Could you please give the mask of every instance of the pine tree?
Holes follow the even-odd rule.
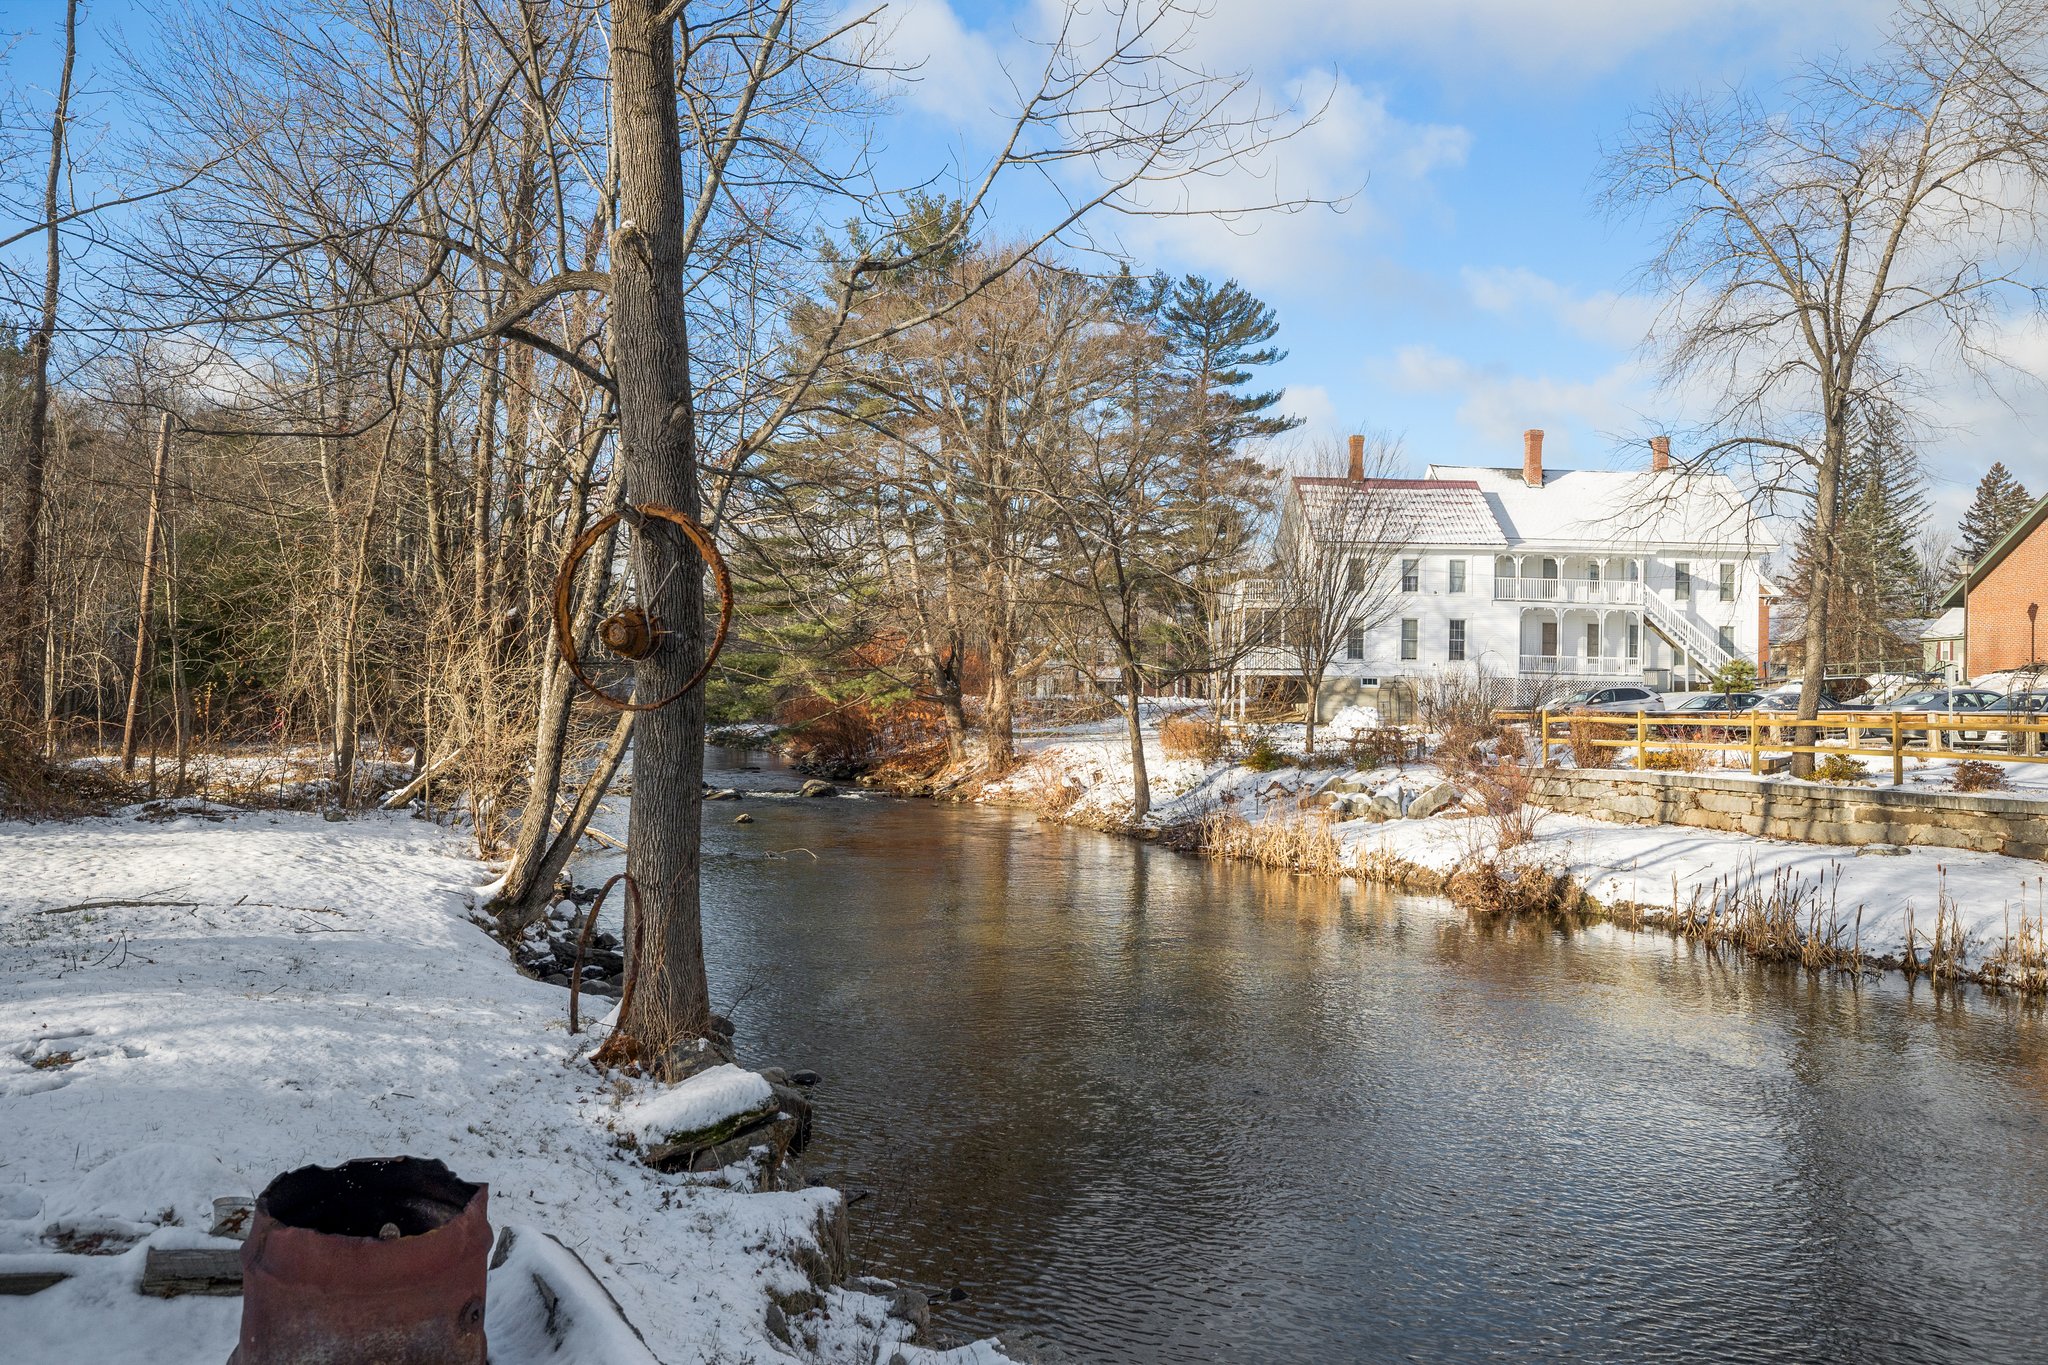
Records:
[[[1218,449],[1231,449],[1249,437],[1280,435],[1301,425],[1302,418],[1271,413],[1282,397],[1280,391],[1245,391],[1255,369],[1280,362],[1288,353],[1270,344],[1279,331],[1274,310],[1231,279],[1219,285],[1190,274],[1168,286],[1159,278],[1155,285],[1159,317],[1177,363],[1212,414],[1208,426]]]
[[[1833,543],[1823,548],[1816,540],[1817,515],[1809,517],[1795,546],[1792,580],[1798,583],[1812,583],[1814,563],[1822,553],[1828,553],[1830,593],[1826,656],[1836,662],[1885,660],[1912,654],[1913,644],[1897,626],[1921,613],[1921,570],[1915,537],[1928,509],[1923,476],[1915,453],[1892,415],[1882,411],[1865,418],[1843,468]]]
[[[1951,570],[1954,577],[1963,578],[2029,510],[2035,499],[2006,469],[2002,462],[1994,462],[1978,484],[1974,497],[1961,522],[1959,540],[1952,553]]]

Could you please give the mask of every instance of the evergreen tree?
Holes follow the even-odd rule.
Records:
[[[1844,466],[1832,543],[1823,547],[1817,540],[1817,507],[1802,529],[1794,550],[1793,582],[1812,583],[1817,560],[1827,554],[1830,591],[1826,653],[1831,662],[1873,661],[1905,657],[1913,652],[1913,641],[1898,627],[1922,612],[1921,567],[1915,538],[1928,510],[1923,477],[1917,457],[1892,414],[1881,410],[1864,418]]]
[[[1207,426],[1217,449],[1226,451],[1251,437],[1280,435],[1301,425],[1302,418],[1272,412],[1281,399],[1280,391],[1248,391],[1255,370],[1282,361],[1288,353],[1270,344],[1279,331],[1274,309],[1230,279],[1219,285],[1190,274],[1167,286],[1163,277],[1155,277],[1147,303],[1155,306],[1177,367],[1185,373],[1200,402],[1211,413]]]
[[[2025,514],[2036,499],[2006,470],[2002,462],[1995,461],[1980,480],[1974,497],[1961,522],[1959,540],[1952,554],[1951,569],[1954,578],[1965,577],[1984,556]]]

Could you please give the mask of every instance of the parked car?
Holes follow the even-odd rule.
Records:
[[[1757,692],[1693,693],[1675,705],[1668,705],[1666,709],[1674,714],[1691,715],[1743,714],[1756,707],[1764,695]]]
[[[1980,711],[2001,700],[2003,694],[1985,688],[1937,688],[1908,693],[1876,707],[1879,713],[1956,713]],[[1927,740],[1929,732],[1920,728],[1901,732],[1909,743]],[[1961,733],[1956,731],[1942,731],[1943,738]]]
[[[1755,709],[1763,694],[1757,692],[1740,691],[1689,694],[1674,703],[1667,702],[1667,713],[1696,720],[1712,718],[1741,716]],[[1709,741],[1725,740],[1733,733],[1733,727],[1697,725],[1667,725],[1658,732],[1670,738]]]
[[[1919,712],[1923,713],[1980,710],[2002,699],[2003,694],[1993,690],[1980,688],[1939,688],[1908,693],[1873,708],[1883,712]]]
[[[1551,710],[1568,711],[1660,712],[1666,709],[1662,695],[1649,687],[1636,685],[1612,685],[1587,689],[1568,695],[1552,705]]]
[[[2048,717],[2048,690],[2014,692],[1974,712],[1988,719],[2021,720],[2039,723]],[[1987,744],[2021,753],[2038,751],[2041,746],[2041,736],[2024,732],[1964,731],[1961,736],[1963,743]]]
[[[1790,714],[1799,711],[1801,690],[1798,685],[1774,689],[1763,695],[1756,708],[1760,711]],[[1820,700],[1820,711],[1870,710],[1870,703],[1863,701],[1849,701],[1824,688]]]

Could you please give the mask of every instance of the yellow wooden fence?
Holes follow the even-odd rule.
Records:
[[[1829,711],[1805,722],[1778,712],[1696,716],[1654,712],[1554,711],[1547,708],[1539,711],[1501,711],[1495,717],[1504,723],[1533,723],[1537,726],[1539,763],[1549,766],[1549,744],[1560,741],[1607,749],[1634,749],[1638,755],[1685,751],[1746,751],[1751,772],[1762,773],[1768,756],[1797,753],[1890,756],[1894,786],[1903,782],[1905,758],[1976,760],[2027,763],[2048,763],[2048,718],[1942,712],[1916,713]],[[1827,743],[1826,733],[1839,731],[1842,739]],[[1571,727],[1599,727],[1575,736]],[[1956,748],[1955,740],[1987,747]]]

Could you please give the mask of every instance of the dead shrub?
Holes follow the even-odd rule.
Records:
[[[900,772],[935,771],[946,763],[944,716],[939,706],[905,697],[888,700],[855,699],[838,702],[812,694],[789,699],[777,708],[775,720],[782,729],[782,743],[792,763],[801,769],[838,777],[849,777],[873,770],[883,763]]]
[[[1512,759],[1498,759],[1474,769],[1468,787],[1480,800],[1483,813],[1492,822],[1497,849],[1511,849],[1534,841],[1540,823],[1549,811],[1530,801],[1534,778],[1532,771]]]
[[[1213,763],[1220,759],[1225,751],[1226,741],[1220,718],[1212,711],[1176,713],[1167,718],[1160,728],[1160,743],[1163,751],[1168,757],[1198,760],[1205,763]]]
[[[1488,761],[1487,742],[1494,736],[1481,727],[1458,723],[1443,731],[1432,757],[1444,774],[1457,785],[1465,785]]]
[[[1958,792],[2005,791],[2009,786],[2003,765],[1981,760],[1966,760],[1958,764],[1952,779],[1952,789]]]
[[[1405,764],[1416,746],[1407,731],[1397,726],[1382,725],[1359,730],[1348,739],[1345,746],[1347,759],[1354,768],[1375,768]]]
[[[1477,666],[1467,669],[1441,671],[1425,680],[1418,689],[1417,709],[1424,727],[1441,733],[1457,729],[1478,731],[1485,739],[1500,733],[1496,713],[1514,706],[1516,681]]]
[[[1575,717],[1569,721],[1568,744],[1575,767],[1586,769],[1611,768],[1614,764],[1618,750],[1601,742],[1624,741],[1633,736],[1634,727],[1591,719]]]

